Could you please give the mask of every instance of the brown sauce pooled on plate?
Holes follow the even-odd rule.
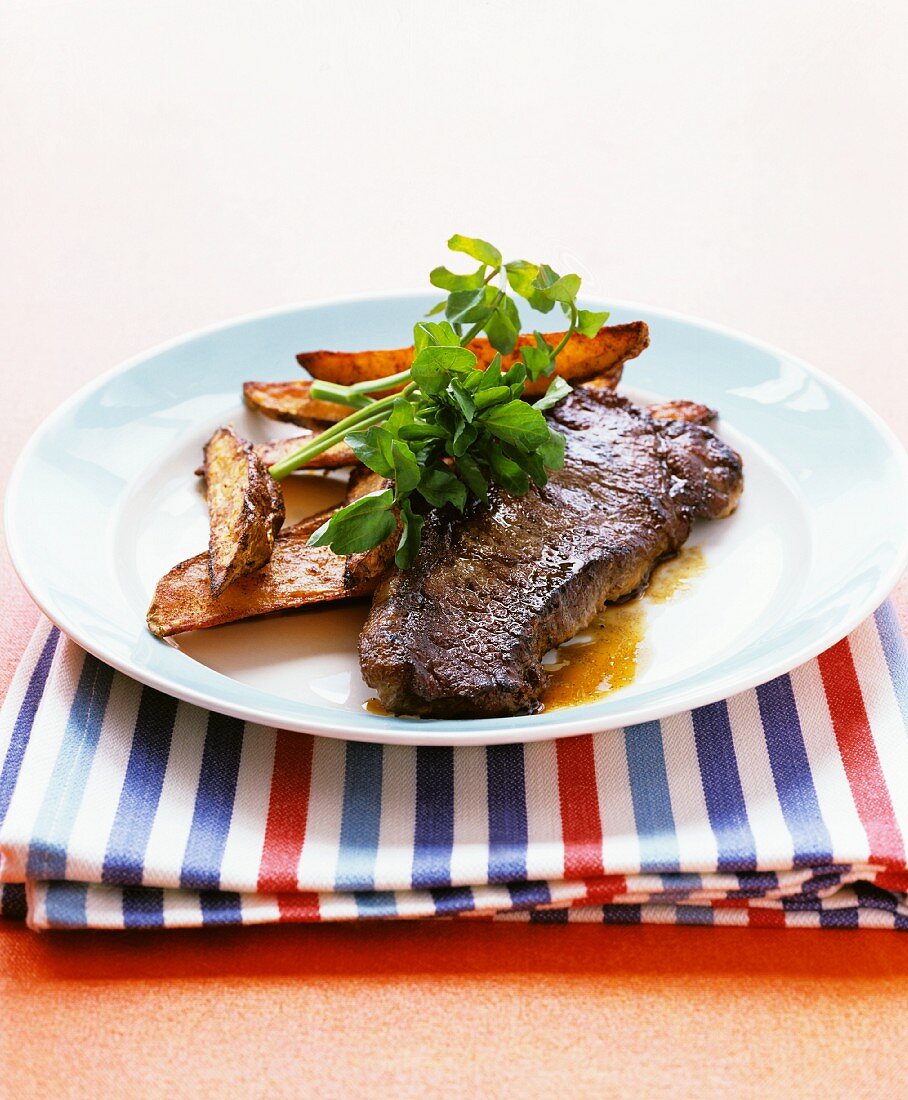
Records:
[[[694,578],[702,574],[706,567],[706,560],[700,546],[683,547],[675,557],[664,562],[655,569],[645,592],[647,598],[659,603],[666,602],[673,597],[688,591]]]
[[[549,710],[580,705],[598,700],[633,682],[637,668],[638,651],[644,637],[646,614],[644,600],[639,597],[625,603],[606,607],[585,630],[556,649],[556,659],[546,688],[542,696],[543,710]],[[654,571],[645,591],[645,598],[661,603],[687,591],[692,580],[703,572],[706,566],[705,556],[699,547],[683,547],[677,556],[659,565]]]
[[[645,610],[640,600],[636,599],[625,604],[608,607],[597,615],[591,624],[576,637],[556,648],[556,663],[542,698],[545,710],[579,705],[598,699],[632,682],[636,672],[637,652],[644,635]]]
[[[394,715],[388,710],[384,706],[378,698],[369,698],[363,705],[363,709],[370,714],[386,717],[393,717]]]

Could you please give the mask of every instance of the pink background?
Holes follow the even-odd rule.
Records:
[[[422,285],[452,231],[476,234],[584,274],[588,289],[701,315],[790,349],[847,383],[908,438],[904,351],[908,344],[908,179],[907,8],[896,0],[762,0],[536,5],[506,2],[347,4],[9,0],[0,11],[0,294],[3,400],[0,471],[4,481],[25,438],[62,399],[103,370],[157,342],[233,315],[316,296]],[[553,1093],[734,1091],[739,1097],[795,1087],[802,1096],[902,1090],[908,1019],[908,935],[650,928],[529,928],[472,923],[109,935],[33,935],[18,927],[0,928],[0,1075],[12,1094],[206,1094],[231,1085],[245,1095],[415,1096],[443,1086],[486,1096]],[[0,690],[4,690],[37,615],[0,553]],[[903,581],[897,603],[908,624],[908,591]]]

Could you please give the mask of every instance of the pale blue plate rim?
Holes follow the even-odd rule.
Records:
[[[677,690],[656,704],[622,707],[618,700],[533,716],[465,721],[421,721],[313,708],[240,683],[192,660],[173,646],[157,642],[140,665],[130,657],[128,636],[115,645],[108,637],[100,641],[40,573],[32,567],[27,518],[30,510],[42,506],[29,483],[30,464],[54,443],[55,436],[69,415],[114,379],[177,347],[230,329],[291,314],[347,305],[425,300],[425,291],[402,290],[394,292],[349,294],[284,305],[218,322],[163,342],[102,373],[63,402],[33,434],[18,457],[8,483],[4,508],[4,529],[12,563],[25,589],[50,620],[86,650],[135,680],[194,704],[255,723],[351,740],[408,745],[483,745],[555,739],[655,720],[712,703],[775,678],[818,655],[853,630],[882,603],[908,567],[908,455],[892,430],[869,405],[820,369],[772,345],[726,326],[687,314],[629,300],[586,298],[588,306],[677,322],[724,337],[797,367],[861,415],[895,464],[893,474],[902,491],[892,514],[897,542],[872,588],[846,605],[834,622],[812,632],[806,631],[780,649],[721,677],[696,676],[696,683]]]

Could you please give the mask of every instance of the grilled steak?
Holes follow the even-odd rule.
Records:
[[[359,642],[363,676],[387,708],[399,713],[436,717],[494,717],[537,711],[546,676],[540,657],[586,625],[603,605],[640,590],[659,560],[676,552],[687,539],[694,518],[719,518],[733,511],[743,485],[741,458],[707,427],[680,419],[663,419],[608,391],[578,388],[549,414],[551,424],[566,436],[566,463],[545,486],[518,499],[495,487],[488,506],[477,504],[463,516],[448,508],[427,516],[420,553],[409,571],[392,571],[379,588]]]

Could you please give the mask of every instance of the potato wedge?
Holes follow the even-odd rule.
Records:
[[[256,446],[255,451],[267,468],[289,456],[305,445],[313,441],[322,431],[310,431],[285,439],[273,440]],[[359,459],[345,443],[341,442],[333,446],[305,464],[301,470],[324,469],[334,469],[359,465]]]
[[[648,327],[643,321],[604,327],[592,338],[574,334],[558,358],[557,373],[569,381],[578,384],[597,375],[612,389],[619,383],[624,362],[639,355],[649,344]],[[310,380],[283,382],[248,382],[243,385],[246,404],[270,418],[316,429],[327,423],[337,423],[352,411],[349,407],[310,398]],[[318,380],[349,384],[388,376],[410,365],[413,348],[391,350],[350,353],[321,351],[297,355],[298,361]],[[469,345],[482,365],[487,366],[495,354],[487,340],[475,340]],[[536,398],[547,390],[551,379],[544,377],[526,385],[525,395]],[[519,336],[518,350],[502,359],[505,370],[519,358],[519,348],[535,340],[531,334]],[[564,333],[548,333],[546,339],[554,346]]]
[[[270,560],[277,533],[284,521],[285,511],[282,490],[255,453],[251,443],[241,438],[229,427],[222,427],[215,432],[204,448],[204,461],[210,529],[208,558],[211,594],[216,597],[238,577],[255,572]]]
[[[159,581],[146,619],[152,633],[161,638],[186,631],[207,628],[255,616],[371,594],[395,551],[392,546],[384,559],[379,555],[366,565],[360,563],[355,573],[349,573],[347,558],[337,556],[328,548],[307,546],[309,530],[305,536],[299,531],[283,534],[276,540],[271,560],[257,572],[239,577],[218,598],[212,595],[208,582],[207,555],[198,555],[177,565]]]
[[[331,508],[302,519],[293,525],[283,528],[279,536],[281,540],[287,538],[307,539],[335,513],[336,508]]]
[[[254,445],[255,453],[265,466],[269,467],[289,456],[305,445],[313,441],[321,433],[317,431],[306,431],[292,437],[274,440]],[[334,469],[358,465],[359,459],[342,441],[300,467],[300,471]],[[198,476],[204,476],[204,467],[200,465],[195,472]]]
[[[373,550],[345,558],[336,556],[327,548],[313,548],[306,545],[309,538],[336,510],[328,509],[283,529],[276,539],[271,561],[256,573],[240,577],[219,597],[212,596],[209,582],[207,554],[199,554],[175,566],[158,582],[147,616],[147,624],[152,633],[161,638],[186,631],[205,628],[264,614],[371,594],[393,559],[399,534]],[[345,497],[345,504],[387,486],[388,481],[361,467],[352,472]]]
[[[291,423],[314,430],[322,429],[326,423],[337,423],[355,410],[347,406],[313,399],[308,395],[312,384],[308,379],[283,382],[245,382],[243,389],[244,399],[247,405],[271,419]]]
[[[379,491],[390,486],[391,482],[364,466],[357,466],[352,469],[349,478],[344,500],[345,505],[373,492]]]
[[[620,378],[620,368],[624,362],[639,355],[649,344],[648,326],[643,321],[604,327],[593,337],[574,334],[558,358],[557,373],[569,381],[578,383],[595,375],[613,376],[615,386]],[[382,378],[407,369],[412,359],[414,348],[356,352],[318,351],[298,354],[297,361],[315,379],[345,385]],[[487,367],[495,353],[487,339],[476,339],[469,344],[479,363]],[[536,342],[532,334],[523,334],[518,339],[517,349],[502,359],[503,370],[509,368],[519,357],[519,348]],[[526,385],[525,394],[536,397],[544,392],[550,382],[546,377]],[[563,335],[563,331],[545,334],[549,344],[555,347]]]
[[[358,382],[375,380],[407,370],[412,362],[415,350],[412,345],[404,348],[349,352],[322,350],[298,353],[296,357],[298,363],[314,379],[331,382],[341,385],[352,385]]]

